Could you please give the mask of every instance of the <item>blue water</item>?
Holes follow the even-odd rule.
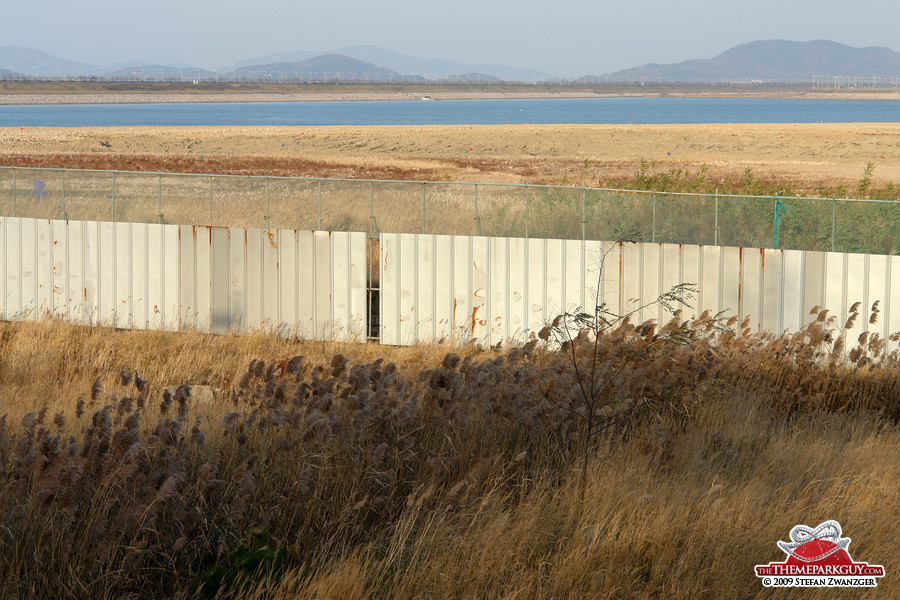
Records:
[[[445,100],[441,101],[352,101],[330,102],[134,104],[108,105],[44,105],[0,106],[0,127],[150,126],[259,126],[374,125],[485,124],[608,124],[759,123],[860,122],[900,122],[900,101],[712,98],[577,98],[570,99]]]

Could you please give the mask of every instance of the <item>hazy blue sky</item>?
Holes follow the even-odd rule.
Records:
[[[853,46],[886,46],[899,51],[900,2],[896,0],[654,0],[609,2],[605,0],[326,0],[307,1],[275,0],[4,0],[0,30],[0,45],[33,47],[59,57],[103,66],[131,58],[167,64],[178,62],[206,68],[223,68],[243,59],[296,50],[326,51],[349,45],[373,45],[424,58],[438,58],[473,64],[496,64],[537,69],[568,77],[609,72],[650,62],[671,63],[693,58],[709,58],[737,44],[762,39],[812,40],[827,39]]]

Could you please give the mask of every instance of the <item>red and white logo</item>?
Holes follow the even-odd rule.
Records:
[[[830,520],[822,523],[814,529],[804,525],[797,525],[790,530],[790,542],[777,541],[777,546],[787,554],[787,559],[783,562],[773,562],[755,567],[756,574],[766,587],[877,587],[877,579],[884,576],[884,566],[853,561],[847,549],[852,539],[842,537],[842,530],[838,521]]]

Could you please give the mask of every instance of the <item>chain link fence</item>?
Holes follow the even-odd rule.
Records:
[[[814,250],[894,255],[900,245],[900,201],[891,201],[667,193],[579,187],[481,183],[362,180],[286,177],[209,175],[0,167],[0,215],[51,219],[136,222],[286,229],[378,232],[633,241]]]

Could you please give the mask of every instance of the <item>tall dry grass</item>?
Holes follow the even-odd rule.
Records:
[[[575,353],[616,367],[603,413],[613,425],[597,438],[584,503],[580,498],[579,446],[584,399],[577,386],[576,362],[538,342],[501,352],[425,347],[403,349],[290,341],[267,338],[115,331],[75,327],[57,322],[0,324],[0,455],[0,598],[189,598],[205,596],[263,598],[769,598],[754,574],[752,565],[782,559],[775,544],[796,524],[840,520],[855,559],[884,565],[887,573],[873,596],[896,597],[900,463],[900,376],[897,340],[843,339],[844,324],[817,313],[808,328],[789,337],[758,336],[746,330],[717,334],[709,317],[657,326],[624,324],[604,334],[597,353]],[[674,346],[654,342],[665,328],[677,328],[685,343]],[[858,591],[808,591],[807,597],[857,597]],[[837,360],[841,345],[854,346],[850,361]]]

